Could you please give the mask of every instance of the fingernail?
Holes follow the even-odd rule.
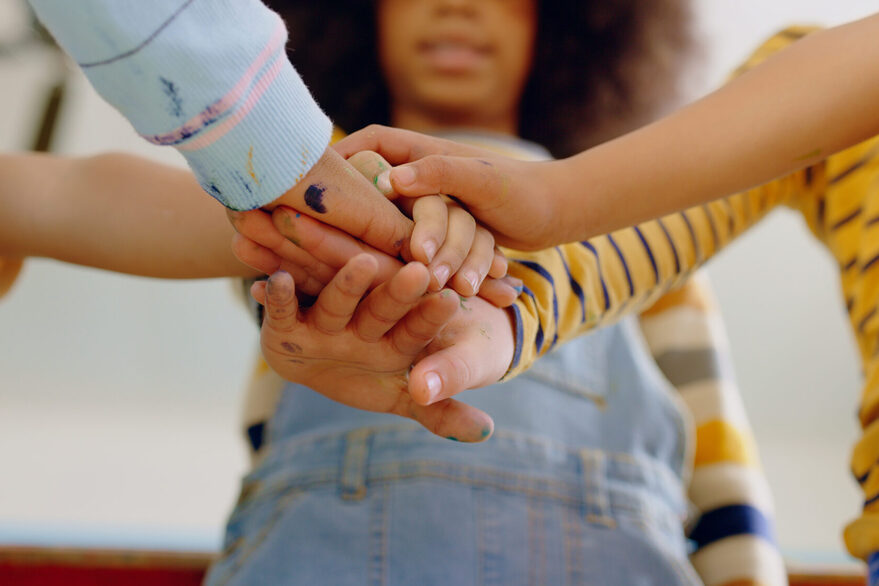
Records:
[[[524,291],[524,284],[522,280],[515,277],[507,276],[502,279],[506,283],[512,288],[514,289],[518,296],[520,294]]]
[[[464,278],[471,287],[474,295],[478,292],[478,275],[473,271],[466,271],[464,275],[463,274]]]
[[[393,170],[395,183],[404,187],[412,185],[415,181],[416,178],[414,169],[408,166],[402,166],[396,168]]]
[[[450,269],[448,265],[442,264],[437,267],[433,272],[434,276],[437,281],[439,286],[444,286],[448,279],[450,273]]]
[[[425,374],[425,380],[428,390],[428,404],[432,404],[441,391],[442,383],[441,378],[434,372],[429,372]]]
[[[428,263],[432,261],[436,253],[437,249],[437,244],[432,240],[426,240],[423,245],[423,250],[427,259]]]
[[[391,194],[393,191],[390,180],[390,170],[388,170],[383,172],[376,177],[375,184],[376,186],[382,194],[387,195]]]

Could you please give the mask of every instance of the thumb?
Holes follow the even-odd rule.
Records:
[[[486,352],[483,346],[473,339],[452,345],[428,355],[420,360],[409,373],[409,392],[415,402],[424,405],[430,405],[453,396],[463,391],[489,385],[498,381],[505,373],[510,361],[504,361],[503,352]]]
[[[293,278],[288,272],[278,271],[269,276],[265,289],[265,310],[264,325],[279,332],[287,332],[293,330],[296,324],[298,311],[298,300],[295,294],[295,286]]]
[[[489,160],[477,158],[432,155],[413,162],[393,168],[389,173],[390,182],[395,192],[401,195],[413,197],[435,194],[444,194],[454,197],[469,207],[478,208],[491,207],[509,187],[509,178],[498,170]]]

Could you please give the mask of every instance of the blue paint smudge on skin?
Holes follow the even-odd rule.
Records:
[[[461,441],[457,438],[453,436],[447,436],[446,440],[447,439],[457,442]]]
[[[159,77],[163,93],[169,98],[168,111],[173,117],[182,118],[183,114],[182,99],[179,94],[177,86],[171,81],[163,77]]]
[[[487,427],[482,430],[481,435],[482,438],[485,438],[489,436],[491,432],[490,428],[487,428]]]
[[[322,201],[323,195],[326,188],[321,186],[318,184],[313,184],[308,187],[304,196],[305,204],[318,213],[326,213],[326,208]]]

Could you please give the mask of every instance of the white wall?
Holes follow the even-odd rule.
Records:
[[[0,303],[0,539],[215,548],[245,462],[238,426],[239,396],[255,349],[256,331],[225,282],[171,283],[120,276],[43,261],[31,261],[13,293]],[[805,231],[796,215],[777,213],[710,265],[732,341],[739,378],[777,501],[781,542],[792,554],[841,556],[841,523],[856,514],[861,499],[847,472],[848,451],[857,433],[854,415],[859,386],[858,365],[846,326],[833,263]],[[859,0],[696,0],[699,25],[703,32],[705,73],[700,87],[712,87],[762,39],[785,24],[808,22],[828,25],[856,18],[876,9],[875,1]],[[140,153],[180,164],[176,154],[141,143],[130,128],[78,78],[63,120],[58,151],[81,154],[113,149]],[[27,144],[41,92],[52,69],[44,54],[32,53],[13,59],[0,59],[0,87],[14,89],[0,92],[0,148],[11,151]],[[0,38],[15,28],[17,0],[0,0]]]

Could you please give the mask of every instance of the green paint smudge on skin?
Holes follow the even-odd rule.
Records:
[[[454,436],[447,436],[446,439],[457,442],[460,442],[460,440]]]
[[[459,298],[459,302],[461,309],[465,310],[466,311],[472,311],[472,308],[468,307],[466,303],[467,299],[463,296],[459,294],[458,296]]]
[[[818,156],[822,153],[822,149],[818,148],[805,154],[795,158],[794,161],[797,162],[808,160]]]
[[[292,220],[290,218],[289,214],[283,214],[283,221],[286,228],[293,232],[294,228]],[[301,243],[294,235],[290,234],[284,234],[285,238],[292,243],[297,246],[301,247]],[[296,214],[296,217],[299,217],[299,214]]]
[[[491,429],[487,427],[485,429],[484,427],[481,433],[481,436],[483,439],[487,437],[491,434]]]

